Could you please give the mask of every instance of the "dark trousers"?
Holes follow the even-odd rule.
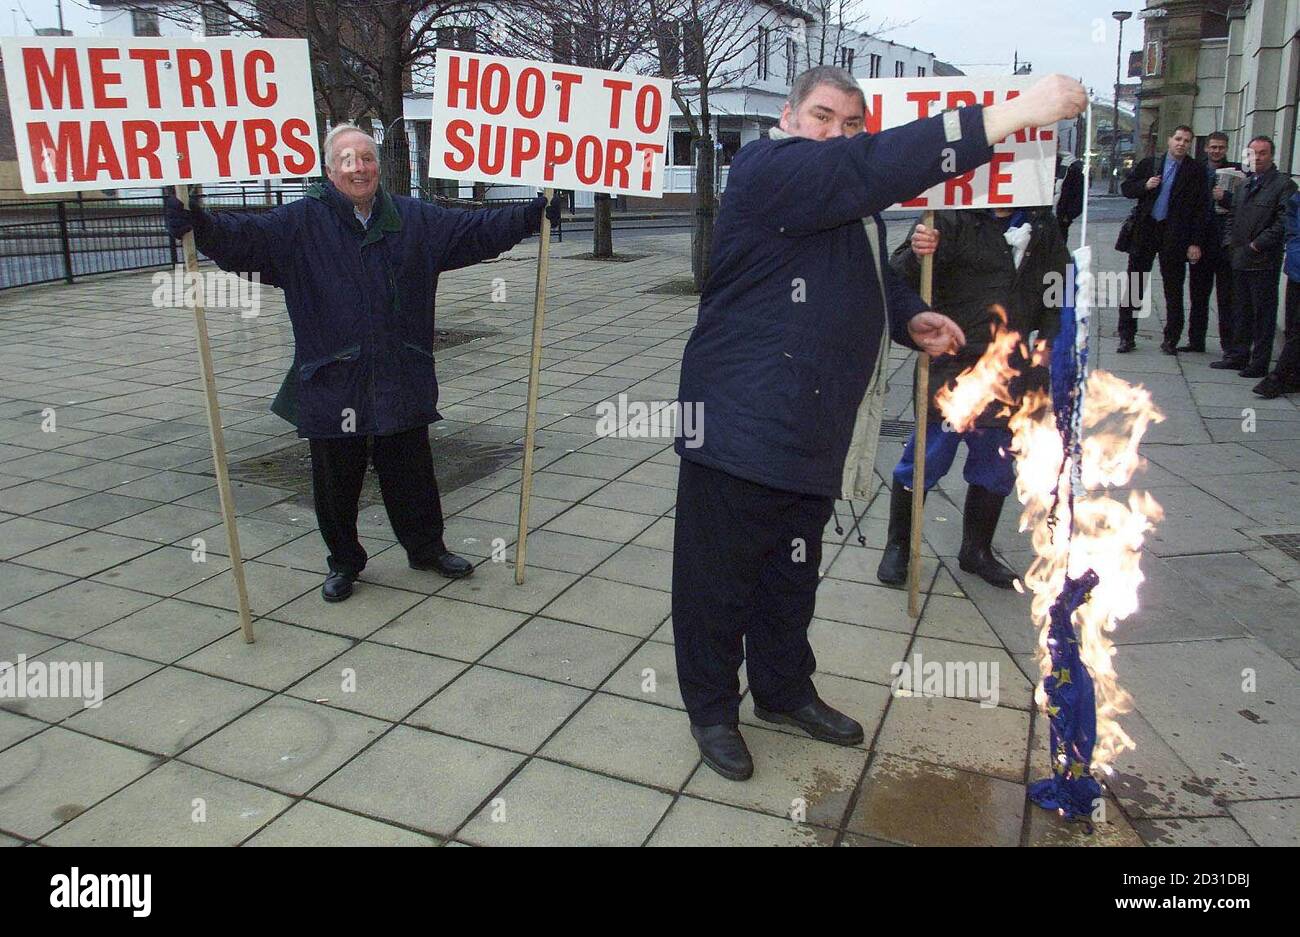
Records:
[[[430,560],[444,551],[443,540],[444,523],[428,438],[428,428],[424,425],[389,436],[310,439],[314,499],[318,525],[328,550],[330,570],[355,575],[361,572],[369,558],[359,541],[357,530],[358,504],[369,457],[378,473],[384,504],[395,535],[412,561]]]
[[[1284,343],[1274,371],[1274,376],[1284,384],[1300,387],[1300,281],[1288,279],[1285,292],[1285,322]]]
[[[1210,295],[1213,291],[1216,300],[1218,329],[1221,347],[1226,352],[1232,346],[1234,337],[1234,315],[1231,265],[1227,250],[1223,249],[1203,258],[1200,262],[1190,265],[1190,307],[1188,329],[1189,344],[1198,347],[1204,347],[1208,329]]]
[[[806,633],[814,613],[824,528],[832,513],[833,499],[771,489],[683,459],[680,464],[675,524],[672,594],[672,615],[679,687],[693,725],[737,724],[740,699],[738,669],[744,660],[754,703],[771,711],[788,712],[810,703],[817,697],[811,678],[817,664]]]
[[[1265,270],[1234,270],[1234,335],[1231,353],[1225,353],[1225,358],[1241,362],[1243,366],[1267,371],[1272,357],[1279,301],[1280,268],[1273,267]]]
[[[1156,223],[1147,245],[1130,253],[1127,269],[1129,274],[1128,283],[1134,284],[1134,273],[1142,274],[1135,295],[1125,297],[1119,308],[1119,333],[1122,338],[1132,339],[1136,336],[1137,326],[1134,310],[1142,305],[1145,290],[1149,288],[1149,275],[1158,256],[1166,307],[1166,320],[1163,339],[1175,344],[1180,340],[1184,326],[1184,280],[1187,263],[1185,249],[1181,249],[1165,223]]]

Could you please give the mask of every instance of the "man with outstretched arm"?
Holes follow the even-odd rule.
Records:
[[[734,158],[712,246],[711,271],[700,301],[699,319],[684,352],[679,402],[709,424],[697,446],[676,445],[681,461],[675,523],[672,610],[679,685],[704,762],[727,779],[744,780],[753,774],[753,761],[738,728],[740,663],[745,660],[757,718],[799,728],[815,738],[849,746],[863,741],[862,726],[820,700],[811,681],[816,663],[807,636],[818,584],[822,533],[851,468],[860,473],[864,453],[874,448],[875,430],[865,431],[861,416],[885,335],[936,356],[957,351],[965,341],[956,323],[931,310],[883,262],[884,227],[876,213],[989,161],[994,143],[1026,127],[1048,126],[1081,113],[1087,103],[1084,88],[1072,79],[1052,75],[1003,105],[965,107],[872,135],[864,134],[865,100],[857,81],[840,69],[821,65],[796,78],[773,138],[750,142]]]

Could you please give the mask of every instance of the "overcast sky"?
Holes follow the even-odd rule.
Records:
[[[873,27],[885,20],[896,25],[885,38],[935,53],[940,59],[957,64],[969,74],[1009,74],[1015,52],[1032,63],[1034,74],[1061,72],[1080,78],[1098,94],[1109,98],[1114,81],[1117,26],[1110,13],[1116,9],[1140,10],[1144,0],[864,0]],[[56,0],[0,0],[0,35],[31,35],[34,27],[57,26]],[[63,0],[65,25],[76,34],[92,34],[101,14],[86,0]],[[1124,70],[1127,71],[1127,52],[1141,47],[1141,22],[1134,17],[1124,25]]]

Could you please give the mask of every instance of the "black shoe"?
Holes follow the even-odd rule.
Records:
[[[408,565],[413,569],[435,571],[449,579],[458,579],[465,578],[471,575],[474,569],[473,563],[449,551],[445,551],[428,560],[410,560]]]
[[[340,602],[350,597],[353,592],[353,582],[357,579],[354,575],[332,571],[328,575],[322,587],[322,596],[326,602]]]
[[[1239,370],[1246,366],[1246,362],[1239,359],[1226,358],[1209,363],[1209,367],[1213,369],[1222,370]]]
[[[1274,375],[1268,375],[1252,388],[1252,392],[1263,399],[1275,399],[1285,394],[1294,392],[1295,387],[1287,384],[1280,380]]]
[[[977,485],[968,485],[963,518],[963,542],[958,556],[960,569],[978,576],[997,588],[1011,589],[1019,577],[1014,571],[997,560],[992,554],[992,541],[1005,498]]]
[[[1173,342],[1166,340],[1160,344],[1160,350],[1163,354],[1170,355],[1175,355],[1177,350]]]
[[[1129,353],[1135,351],[1136,347],[1135,339],[1122,337],[1116,349],[1117,353]]]
[[[863,727],[857,721],[833,708],[818,698],[797,710],[781,713],[767,710],[755,704],[755,717],[767,722],[798,727],[815,739],[846,746],[860,744],[864,738]]]
[[[738,781],[748,780],[753,775],[753,759],[736,725],[725,724],[709,726],[691,726],[691,732],[696,741],[703,761],[718,774],[729,780]]]
[[[1251,379],[1259,379],[1267,376],[1267,371],[1265,367],[1257,366],[1248,366],[1238,372],[1238,376]]]
[[[886,547],[877,571],[877,577],[880,582],[891,585],[901,585],[907,580],[910,546],[912,493],[895,479],[892,484],[890,500],[890,515]]]
[[[1205,353],[1206,349],[1204,344],[1190,343],[1176,348],[1176,352]]]

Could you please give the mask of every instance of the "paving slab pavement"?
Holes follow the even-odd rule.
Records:
[[[756,720],[747,695],[740,719],[759,766],[751,783],[726,783],[698,762],[676,687],[669,596],[676,459],[669,440],[597,436],[597,405],[627,393],[629,401],[671,401],[696,299],[653,288],[688,274],[687,234],[628,238],[640,260],[610,264],[574,259],[575,249],[557,244],[551,264],[527,583],[513,584],[520,455],[527,395],[534,246],[440,278],[438,327],[479,335],[439,352],[442,422],[431,430],[436,454],[454,443],[489,460],[444,492],[448,545],[479,563],[473,579],[454,583],[408,569],[379,502],[362,504],[360,529],[371,558],[351,601],[330,607],[318,599],[324,557],[308,497],[278,483],[263,463],[296,457],[293,431],[265,410],[293,353],[281,294],[268,290],[257,318],[208,314],[217,374],[258,641],[245,646],[237,631],[188,310],[152,307],[149,271],[0,294],[0,661],[101,661],[104,701],[0,699],[0,841],[58,844],[754,844],[789,845],[1298,844],[1300,561],[1280,547],[1300,531],[1300,410],[1295,399],[1257,401],[1245,380],[1207,368],[1214,355],[1160,356],[1161,291],[1132,356],[1114,355],[1114,310],[1098,312],[1093,361],[1151,389],[1168,419],[1152,428],[1135,486],[1151,490],[1167,516],[1148,541],[1141,610],[1118,626],[1116,668],[1136,707],[1122,722],[1138,746],[1117,759],[1105,819],[1091,836],[1026,802],[1025,784],[1047,773],[1045,724],[1030,702],[1036,643],[1025,596],[993,589],[959,570],[961,461],[926,505],[922,618],[907,618],[904,595],[874,581],[888,515],[883,483],[903,440],[882,438],[877,493],[827,526],[813,641],[822,695],[866,725],[863,745],[841,749]],[[891,695],[891,666],[914,655],[982,664],[1000,673],[997,704]],[[910,421],[910,358],[895,350],[887,417]],[[1029,546],[1008,509],[995,543],[1009,563],[1028,565]],[[1096,225],[1098,264],[1114,266],[1114,225]]]

